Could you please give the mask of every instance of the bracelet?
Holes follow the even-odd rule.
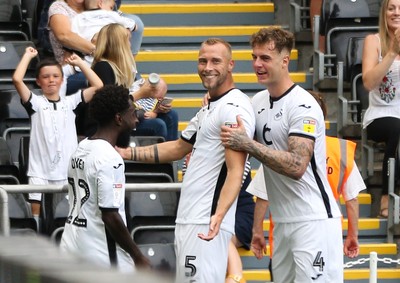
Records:
[[[131,148],[131,158],[132,162],[134,159],[132,158],[134,158],[133,154],[134,148],[133,147],[129,147]]]
[[[236,282],[236,283],[240,283],[242,279],[242,276],[240,275],[228,275],[227,278],[229,278]]]

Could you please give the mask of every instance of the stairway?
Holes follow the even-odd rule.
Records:
[[[234,79],[237,87],[251,96],[264,88],[258,84],[251,65],[251,50],[249,44],[250,35],[262,27],[276,24],[279,20],[275,18],[276,5],[271,1],[222,0],[210,2],[198,3],[194,0],[177,0],[173,1],[157,0],[148,1],[124,0],[120,10],[126,13],[133,13],[140,16],[145,25],[144,36],[141,50],[136,58],[138,70],[145,77],[152,72],[158,73],[168,82],[168,96],[174,97],[173,106],[179,113],[179,131],[183,130],[190,119],[197,111],[201,105],[201,101],[205,91],[197,74],[197,56],[200,43],[208,37],[221,37],[230,42],[233,48],[233,57],[235,61]],[[360,255],[357,259],[369,257],[369,251],[377,251],[379,258],[397,259],[397,245],[386,242],[387,221],[383,219],[376,219],[370,218],[371,198],[369,194],[360,194],[359,199],[360,205],[359,238],[361,245]],[[268,254],[263,260],[258,261],[251,252],[239,249],[244,267],[244,276],[248,283],[263,282],[270,282],[270,276],[267,269],[269,261]],[[312,89],[312,76],[308,73],[299,70],[299,50],[295,49],[291,52],[290,71],[293,80],[298,84],[307,89]],[[400,282],[400,271],[395,264],[378,263],[378,282]],[[368,282],[369,274],[368,263],[364,263],[345,270],[345,282]],[[269,227],[267,217],[264,224],[266,235]],[[346,234],[347,223],[345,219],[344,224],[344,233]],[[255,162],[252,166],[256,170],[259,164]],[[329,134],[329,121],[326,129]],[[342,211],[345,211],[342,200]]]

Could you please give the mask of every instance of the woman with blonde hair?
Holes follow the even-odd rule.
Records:
[[[110,24],[103,27],[98,34],[96,41],[96,49],[92,66],[93,69],[102,80],[105,85],[111,84],[116,85],[120,85],[129,88],[136,104],[147,110],[144,106],[152,103],[148,100],[153,100],[164,97],[167,91],[167,86],[164,80],[160,79],[159,83],[155,85],[150,84],[147,80],[142,79],[134,81],[137,73],[136,64],[130,48],[130,40],[131,33],[121,25],[117,24]],[[159,104],[156,109],[152,110],[155,114],[151,116],[145,114],[143,119],[141,119],[136,129],[136,135],[151,136],[162,136],[167,140],[173,140],[177,139],[178,129],[178,117],[177,112],[171,109],[171,103],[167,104]]]
[[[365,88],[369,90],[369,106],[363,118],[363,127],[367,129],[367,137],[377,142],[385,142],[385,150],[382,168],[382,194],[379,217],[388,217],[388,179],[385,173],[388,169],[388,159],[395,156],[396,149],[400,135],[400,43],[400,0],[382,0],[381,7],[379,25],[379,33],[368,35],[365,39],[363,54],[362,67],[363,81]]]
[[[119,24],[110,24],[103,27],[97,36],[96,45],[96,49],[93,55],[93,61],[92,66],[95,71],[103,81],[104,84],[114,84],[121,85],[129,89],[133,84],[137,72],[135,60],[131,52],[129,39],[131,35],[128,29]],[[143,98],[141,97],[136,97],[136,99]]]

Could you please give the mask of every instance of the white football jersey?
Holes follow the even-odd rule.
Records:
[[[256,117],[256,137],[259,142],[275,150],[288,151],[288,137],[294,135],[315,140],[314,153],[304,175],[298,181],[278,173],[264,165],[264,171],[268,196],[270,201],[270,209],[276,223],[284,223],[323,219],[334,217],[340,217],[340,211],[329,185],[326,174],[326,159],[325,126],[322,110],[315,99],[305,90],[296,84],[278,99],[271,98],[267,90],[261,91],[254,96],[252,103]]]
[[[227,170],[225,162],[225,149],[221,142],[221,126],[225,125],[233,127],[237,126],[236,116],[240,115],[244,123],[248,136],[253,137],[255,124],[254,115],[249,97],[238,89],[232,89],[224,95],[215,100],[210,100],[209,105],[202,108],[190,122],[186,129],[182,133],[182,138],[193,144],[193,148],[190,161],[183,181],[176,221],[179,224],[209,224],[210,218],[214,213],[218,202],[219,195],[225,181]],[[236,201],[227,212],[222,223],[221,228],[229,232],[234,233],[234,228],[236,205]]]
[[[124,161],[117,152],[107,141],[99,139],[93,140],[86,139],[80,142],[76,152],[72,155],[68,171],[69,193],[68,191],[70,209],[61,242],[62,249],[79,255],[104,266],[111,266],[114,262],[121,271],[134,271],[134,263],[130,256],[114,241],[108,232],[102,219],[102,209],[117,209],[126,226],[126,219],[124,206],[125,188]]]

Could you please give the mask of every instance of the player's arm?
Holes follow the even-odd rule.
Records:
[[[164,163],[172,161],[179,160],[186,156],[192,150],[193,146],[181,138],[178,140],[160,143],[153,145],[141,147],[115,148],[119,152],[123,159],[136,161],[148,163]]]
[[[273,170],[281,174],[297,180],[301,178],[305,172],[310,161],[314,150],[314,140],[309,138],[294,136],[289,136],[288,141],[288,151],[275,150],[267,147],[253,140],[249,148],[249,154],[253,156]]]
[[[297,180],[301,178],[306,170],[312,156],[314,149],[314,140],[310,138],[297,136],[289,136],[288,141],[288,151],[275,150],[265,146],[262,144],[248,137],[247,135],[240,116],[237,116],[238,128],[232,128],[224,126],[222,128],[221,139],[224,146],[234,149],[234,150],[245,151],[276,172]]]
[[[358,256],[359,252],[358,233],[359,206],[359,205],[357,196],[352,199],[345,202],[346,209],[347,213],[348,223],[348,230],[346,239],[344,245],[344,254],[350,258],[354,258],[354,257]]]
[[[252,234],[251,249],[257,259],[262,259],[263,255],[267,253],[266,246],[266,241],[264,235],[263,224],[268,208],[268,201],[261,198],[257,197],[255,206],[254,211],[254,218],[253,223]]]
[[[101,208],[102,215],[102,219],[105,224],[107,230],[111,235],[115,241],[115,242],[119,244],[121,248],[125,250],[131,256],[134,261],[136,266],[141,267],[147,267],[150,265],[148,259],[142,254],[140,250],[134,242],[127,229],[117,209],[111,209]]]
[[[37,50],[32,47],[27,47],[24,54],[21,59],[12,77],[13,83],[23,103],[27,102],[29,100],[31,93],[29,89],[26,85],[23,80],[25,76],[29,64],[33,58],[37,56],[38,53]]]
[[[199,234],[199,237],[204,240],[212,240],[219,232],[220,226],[224,217],[234,201],[237,197],[239,193],[241,186],[244,170],[245,163],[247,155],[245,152],[234,151],[230,149],[225,149],[225,157],[227,169],[227,176],[221,191],[216,210],[214,215],[211,217],[209,231],[207,235]]]

